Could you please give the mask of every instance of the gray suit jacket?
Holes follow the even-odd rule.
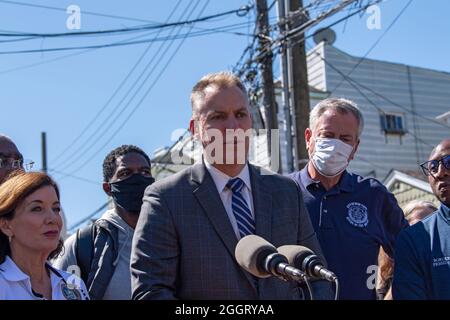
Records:
[[[273,277],[256,280],[239,266],[234,257],[235,248],[238,241],[229,220],[215,185],[204,164],[197,164],[170,177],[157,182],[148,187],[143,198],[143,205],[133,239],[131,259],[131,267],[133,299],[301,299],[301,292],[295,284],[281,281]],[[291,179],[278,175],[261,175],[260,168],[249,165],[255,214],[256,233],[277,247],[286,244],[299,244],[310,248],[321,256],[321,250],[297,186]]]

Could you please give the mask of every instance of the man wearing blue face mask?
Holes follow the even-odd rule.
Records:
[[[148,155],[138,147],[130,145],[123,145],[110,152],[106,157],[103,164],[103,174],[104,178],[103,187],[106,194],[112,198],[113,207],[105,212],[102,217],[89,226],[81,229],[66,240],[64,253],[56,260],[55,264],[58,268],[72,272],[79,267],[81,277],[85,282],[91,298],[98,300],[131,300],[131,282],[130,265],[131,245],[134,232],[139,216],[142,203],[142,198],[146,187],[154,182],[151,172],[151,164]]]
[[[303,197],[329,268],[337,275],[340,281],[340,299],[376,299],[375,284],[377,257],[381,246],[389,256],[393,257],[396,236],[400,230],[408,225],[394,196],[376,179],[362,177],[346,170],[349,163],[353,158],[358,148],[363,127],[363,117],[357,106],[350,100],[331,98],[322,101],[314,107],[310,114],[309,128],[304,132],[310,161],[302,170],[291,174],[303,192]]]

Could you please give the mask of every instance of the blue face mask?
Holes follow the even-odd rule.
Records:
[[[139,214],[143,203],[142,199],[146,188],[150,185],[155,181],[153,177],[145,177],[140,174],[135,174],[124,180],[110,183],[110,189],[113,199],[115,203],[126,211],[135,214]]]

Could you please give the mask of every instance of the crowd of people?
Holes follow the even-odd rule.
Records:
[[[62,243],[60,235],[62,224],[59,190],[53,179],[45,173],[24,170],[23,156],[10,138],[0,134],[0,299],[53,300],[203,299],[240,300],[307,299],[304,286],[292,281],[280,281],[277,277],[257,278],[240,267],[235,257],[235,249],[240,239],[248,235],[258,235],[277,247],[284,245],[300,245],[311,249],[340,280],[339,298],[349,300],[400,299],[450,299],[450,137],[439,143],[420,167],[440,204],[438,208],[429,202],[415,201],[402,210],[393,194],[378,180],[348,172],[347,167],[357,152],[364,126],[364,119],[357,105],[350,100],[339,98],[325,99],[312,109],[305,137],[309,160],[304,168],[287,176],[275,174],[248,162],[249,136],[236,134],[253,129],[246,89],[238,78],[227,71],[205,75],[194,87],[191,94],[192,113],[190,131],[203,147],[202,161],[157,182],[152,178],[150,158],[141,148],[131,145],[123,145],[111,151],[103,161],[103,190],[113,203],[98,220],[78,230]],[[326,280],[313,279],[311,287],[315,299],[334,299],[336,287]],[[368,267],[378,265],[377,286],[370,285]]]

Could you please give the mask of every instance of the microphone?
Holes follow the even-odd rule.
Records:
[[[324,264],[319,257],[315,255],[313,251],[303,246],[295,245],[284,245],[277,249],[281,254],[287,257],[289,263],[305,272],[308,276],[313,277],[324,279],[331,282],[335,282],[337,280],[337,276],[331,271],[325,268]]]
[[[302,283],[305,281],[306,274],[302,271],[288,264],[288,259],[277,251],[277,250],[274,246],[264,239],[255,235],[248,235],[241,239],[238,243],[235,250],[235,257],[239,265],[254,276],[261,278],[265,278],[273,276],[285,281],[292,280]]]

